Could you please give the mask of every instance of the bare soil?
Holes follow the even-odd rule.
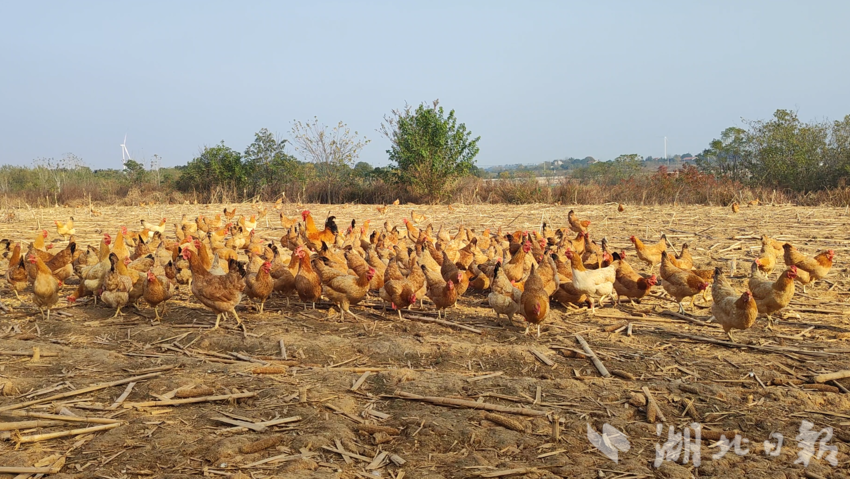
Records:
[[[100,425],[70,422],[12,431],[0,443],[0,466],[49,466],[64,455],[64,465],[54,478],[137,477],[327,478],[646,477],[849,477],[850,401],[838,388],[850,388],[850,378],[831,383],[836,392],[806,390],[812,375],[849,369],[848,217],[847,210],[782,206],[742,207],[738,215],[719,207],[652,207],[574,206],[579,216],[592,220],[592,237],[607,237],[613,248],[631,251],[630,234],[655,241],[663,231],[676,247],[688,241],[699,267],[736,265],[732,280],[740,287],[758,250],[761,233],[792,242],[806,254],[829,248],[836,250],[836,262],[828,278],[798,293],[773,332],[761,318],[749,331],[736,332],[739,345],[732,347],[719,327],[662,314],[676,307],[659,288],[639,305],[605,306],[594,317],[585,309],[554,307],[540,338],[523,334],[524,324],[497,322],[483,295],[467,293],[447,319],[480,332],[416,320],[436,317],[428,311],[405,311],[406,320],[382,313],[377,297],[354,309],[361,319],[340,322],[326,303],[307,310],[296,301],[272,297],[261,316],[244,301],[239,314],[247,322],[247,336],[231,321],[210,332],[215,316],[192,298],[185,287],[170,301],[164,322],[152,323],[153,310],[145,305],[113,320],[113,310],[89,303],[69,306],[63,298],[49,320],[43,320],[25,292],[20,302],[5,288],[1,297],[9,311],[0,315],[0,423],[37,419],[11,415],[19,411],[119,419],[120,426],[91,434],[17,443],[28,436]],[[120,225],[137,226],[139,218],[179,220],[181,215],[214,214],[222,204],[103,208],[100,218],[69,208],[15,211],[16,218],[0,226],[0,236],[30,241],[38,222],[56,236],[52,221],[74,215],[80,245],[97,244],[103,231],[114,235]],[[536,229],[544,219],[555,227],[564,226],[569,207],[545,205],[517,206],[463,206],[414,207],[437,226],[475,228]],[[647,387],[668,424],[678,431],[695,421],[706,431],[739,432],[749,453],[712,459],[720,450],[716,440],[702,438],[700,468],[681,460],[653,467],[657,444],[667,440],[667,426],[660,437],[647,417],[643,388]],[[834,428],[828,444],[837,447],[837,467],[814,457],[807,468],[798,463],[798,430],[805,419],[817,430]],[[400,224],[412,207],[392,207],[385,217],[372,206],[311,205],[316,218],[334,213],[341,227],[350,221]],[[402,393],[460,399],[504,407],[539,411],[547,415],[497,413],[513,421],[502,421],[481,410],[448,407],[402,398]],[[601,434],[606,423],[624,433],[632,446],[614,462],[598,451],[588,439],[588,427]],[[176,405],[141,405],[186,387],[206,388],[205,396],[252,393],[252,397]],[[109,408],[128,387],[124,384],[11,410],[10,406],[148,373],[155,376],[138,380],[122,404]],[[604,379],[589,359],[577,356],[576,334],[583,336],[613,376]],[[270,217],[257,232],[276,242],[283,232],[270,207]],[[763,443],[774,432],[785,436],[779,456],[766,456]],[[213,417],[253,423],[296,417],[278,425],[237,428]],[[698,296],[695,319],[708,320],[710,303]],[[243,446],[267,438],[271,447],[255,452]],[[265,364],[282,366],[277,374],[258,374]],[[300,209],[290,204],[284,211],[293,217]],[[558,439],[552,435],[556,419],[561,427]],[[239,212],[249,213],[250,205],[238,205]]]

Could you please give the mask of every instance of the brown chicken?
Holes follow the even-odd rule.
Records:
[[[732,212],[734,213],[738,213],[739,211],[739,206],[738,202],[733,202],[731,205]]]
[[[191,290],[196,299],[217,314],[216,323],[213,329],[217,329],[222,315],[232,312],[239,326],[243,323],[234,309],[242,300],[245,283],[238,268],[231,269],[227,274],[219,276],[212,275],[203,268],[197,255],[186,247],[182,251],[183,258],[189,261],[192,274]]]
[[[614,288],[618,296],[618,304],[622,297],[628,298],[633,305],[635,299],[641,300],[657,283],[657,277],[653,274],[649,278],[645,278],[633,270],[617,252],[613,253],[614,263],[616,270]]]
[[[570,210],[568,214],[568,219],[569,225],[571,230],[577,233],[586,233],[591,223],[589,220],[580,220],[575,213],[574,210]]]
[[[393,309],[398,311],[399,319],[403,319],[400,310],[416,303],[417,298],[416,293],[416,286],[406,278],[402,277],[398,269],[395,259],[392,259],[387,268],[387,276],[383,286],[379,292],[380,297],[386,302],[390,304]],[[390,280],[389,273],[393,273],[393,278]]]
[[[531,324],[537,324],[537,337],[540,337],[540,325],[547,317],[549,313],[549,296],[544,289],[543,281],[536,269],[533,265],[529,275],[525,283],[525,287],[520,299],[521,311],[528,324],[525,331],[527,335]]]
[[[251,273],[246,276],[245,281],[245,292],[250,299],[259,300],[260,304],[258,313],[262,314],[264,309],[264,304],[274,289],[274,281],[270,274],[271,272],[271,262],[265,261],[256,273]]]
[[[783,250],[784,243],[771,238],[766,235],[762,235],[761,238],[762,247],[762,251],[767,251],[771,253],[775,256],[779,256],[783,254],[784,248]]]
[[[793,297],[795,290],[794,280],[797,276],[798,268],[793,265],[784,271],[776,281],[770,281],[761,274],[758,263],[754,262],[751,271],[751,275],[748,285],[757,304],[759,314],[765,314],[769,323],[768,328],[771,328],[773,324],[772,314],[786,307],[790,302]]]
[[[666,251],[667,246],[666,237],[663,233],[659,242],[651,245],[645,245],[640,239],[635,236],[630,237],[631,242],[634,244],[638,258],[650,267],[650,273],[654,270],[656,264],[658,264],[661,260],[662,253]]]
[[[304,310],[307,303],[312,303],[315,310],[315,302],[321,298],[322,290],[322,284],[321,279],[318,274],[314,271],[310,261],[309,252],[301,246],[293,253],[299,258],[300,264],[298,272],[296,276],[294,285],[299,298],[304,304]]]
[[[693,258],[690,252],[688,243],[683,243],[681,247],[681,253],[673,257],[668,257],[673,265],[679,268],[686,270],[692,270],[694,266]]]
[[[51,271],[40,258],[35,255],[29,255],[28,261],[36,266],[37,272],[33,286],[33,301],[41,312],[43,320],[45,317],[45,308],[47,311],[46,319],[49,320],[50,309],[54,307],[58,301],[58,294],[60,283],[54,276]]]
[[[441,311],[443,312],[443,317],[445,317],[445,309],[451,307],[456,303],[458,295],[455,286],[455,280],[444,281],[438,274],[431,274],[425,266],[421,265],[422,272],[424,273],[427,283],[427,290],[426,295],[435,305],[439,319]]]
[[[820,253],[813,258],[798,252],[795,247],[788,243],[783,244],[784,254],[784,259],[787,266],[797,266],[798,269],[809,273],[812,282],[824,278],[829,272],[832,266],[835,253],[831,249]],[[803,290],[805,291],[805,284]]]
[[[513,283],[524,281],[528,270],[527,267],[526,256],[531,250],[531,242],[526,240],[522,245],[506,264],[503,265],[503,270],[507,278]]]
[[[284,229],[288,229],[292,227],[298,220],[297,216],[292,218],[290,218],[286,216],[281,212],[279,216],[280,216],[280,223],[281,225]]]
[[[133,288],[133,280],[125,265],[125,260],[120,260],[114,252],[109,255],[110,268],[106,275],[100,296],[103,303],[113,308],[116,308],[116,312],[113,318],[121,315],[121,309],[130,303],[130,292]]]
[[[618,212],[624,212],[625,208],[623,204],[621,203],[619,204],[618,205]]]
[[[29,277],[25,265],[23,256],[21,253],[21,243],[17,242],[13,248],[8,267],[5,276],[10,288],[19,300],[21,299],[19,295],[29,284]]]
[[[731,341],[735,341],[731,333],[731,329],[738,329],[745,330],[749,328],[755,323],[758,312],[756,301],[749,290],[740,293],[733,288],[723,274],[720,267],[715,269],[712,291],[714,302],[711,308],[711,312]]]
[[[663,281],[662,285],[665,291],[676,300],[679,306],[679,313],[683,314],[685,312],[682,303],[683,299],[688,297],[692,298],[691,304],[692,310],[695,310],[695,301],[694,296],[708,287],[708,283],[691,271],[683,270],[673,265],[669,260],[668,254],[665,250],[661,255],[661,259],[660,274]]]
[[[776,257],[772,248],[763,245],[759,257],[754,261],[760,271],[768,275],[774,270],[776,263]]]
[[[350,311],[350,305],[358,303],[364,299],[369,290],[370,281],[375,274],[375,268],[369,267],[356,276],[345,273],[337,272],[333,269],[323,270],[322,278],[323,294],[340,308],[340,320],[344,320],[345,312],[356,318],[358,317]],[[321,263],[317,259],[318,267],[321,268]],[[331,274],[324,274],[325,271]]]
[[[148,304],[154,308],[155,316],[155,320],[159,321],[164,316],[166,305],[164,303],[174,295],[174,285],[168,280],[167,276],[156,276],[153,271],[148,271],[144,285],[143,298]],[[163,304],[162,316],[159,312],[157,306]]]

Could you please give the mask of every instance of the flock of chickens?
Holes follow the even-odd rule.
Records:
[[[246,296],[257,304],[259,314],[273,293],[289,299],[296,294],[305,307],[325,298],[338,305],[341,319],[371,293],[375,293],[402,318],[402,311],[427,297],[441,315],[469,290],[485,293],[491,309],[512,321],[516,314],[526,320],[526,335],[533,324],[539,328],[549,315],[552,300],[567,306],[588,304],[592,312],[608,298],[641,300],[658,284],[679,304],[679,312],[684,314],[683,301],[711,291],[713,316],[732,340],[731,329],[751,328],[759,314],[766,315],[772,326],[772,314],[789,305],[797,282],[804,286],[828,275],[835,254],[831,249],[809,258],[790,245],[762,236],[762,249],[743,293],[734,288],[719,268],[700,270],[696,266],[686,243],[678,254],[669,254],[667,237],[649,245],[632,235],[636,258],[648,266],[649,274],[638,273],[627,261],[626,251],[612,252],[605,237],[598,243],[590,239],[590,222],[569,211],[566,228],[554,229],[544,222],[540,231],[472,231],[461,224],[452,236],[442,226],[436,233],[431,225],[416,227],[426,218],[413,212],[402,227],[385,222],[380,228],[370,229],[369,220],[359,227],[354,219],[342,233],[331,215],[319,230],[311,213],[303,210],[300,220],[279,214],[285,235],[272,243],[256,234],[258,223],[268,212],[256,204],[257,213],[237,218],[235,207],[213,217],[184,218],[174,226],[174,239],[167,236],[165,217],[157,225],[142,220],[140,232],[121,227],[114,238],[104,233],[99,247],[77,247],[73,217],[68,223],[55,222],[59,235],[68,239],[67,247],[52,255],[47,230],[39,230],[24,252],[23,244],[0,239],[0,249],[9,260],[5,277],[15,296],[30,289],[33,302],[47,317],[59,301],[59,293],[67,280],[78,283],[68,302],[90,296],[121,313],[121,309],[143,300],[154,308],[155,320],[180,285],[187,285],[196,300],[217,314],[214,330],[229,313],[245,329],[235,309]],[[776,280],[768,279],[781,255],[786,267]],[[659,264],[659,277],[652,273]]]

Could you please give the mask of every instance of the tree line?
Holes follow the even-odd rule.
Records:
[[[561,191],[553,184],[539,184],[531,170],[481,171],[475,164],[480,139],[458,120],[454,110],[447,111],[436,101],[398,109],[385,116],[378,133],[389,140],[389,166],[376,168],[358,159],[360,153],[370,140],[341,122],[329,127],[315,118],[307,122],[293,121],[289,138],[281,138],[264,128],[255,133],[253,141],[242,152],[222,143],[205,147],[183,167],[161,168],[156,154],[148,166],[130,159],[123,170],[90,170],[79,157],[69,154],[57,161],[50,158],[36,159],[32,168],[0,166],[0,193],[24,198],[29,203],[62,204],[81,197],[100,202],[117,197],[158,197],[160,201],[228,202],[252,199],[334,203],[350,202],[387,203],[399,198],[407,201],[436,203],[450,200],[518,202],[548,200],[565,192],[565,200],[578,201],[576,183],[600,190],[586,196],[594,201],[616,191],[626,192],[645,184],[654,187],[653,201],[678,201],[683,192],[705,184],[710,177],[716,185],[727,185],[730,192],[746,188],[778,190],[792,196],[844,188],[850,172],[850,114],[840,121],[803,123],[793,111],[777,110],[769,120],[744,121],[744,127],[729,127],[691,162],[675,163],[689,180],[676,183],[664,179],[672,172],[656,158],[624,153],[611,161],[597,161],[592,158],[560,160],[558,165],[568,176]],[[480,180],[494,175],[515,184],[497,186]],[[691,195],[695,200],[717,201],[718,195]]]

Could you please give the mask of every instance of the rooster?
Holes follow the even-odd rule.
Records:
[[[731,341],[735,341],[731,333],[731,329],[738,329],[745,330],[749,328],[755,323],[758,312],[756,301],[749,290],[740,293],[733,288],[723,274],[721,268],[717,267],[714,273],[714,279],[712,287],[712,295],[714,302],[711,308],[711,312]]]
[[[313,218],[309,210],[304,210],[302,213],[302,217],[305,223],[305,233],[308,239],[315,244],[318,245],[323,241],[329,244],[333,243],[338,232],[338,228],[335,222],[335,216],[329,216],[326,221],[324,230],[320,231],[317,229]]]

